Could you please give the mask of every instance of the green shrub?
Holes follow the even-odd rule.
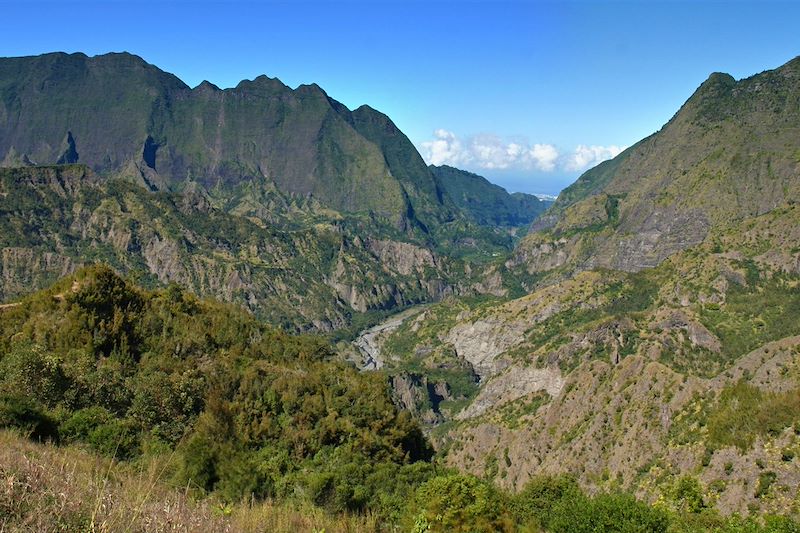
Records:
[[[70,383],[63,371],[60,359],[53,354],[48,352],[42,347],[31,342],[22,342],[14,345],[8,353],[0,360],[0,390],[4,390],[16,395],[31,397],[48,407],[54,407],[63,400],[65,391],[69,388]]]
[[[736,446],[744,451],[751,447],[756,437],[761,436],[776,435],[797,421],[800,416],[800,395],[797,390],[780,393],[766,392],[742,380],[723,389],[716,404],[708,416],[708,442],[710,446],[717,448],[724,446]]]
[[[88,435],[86,440],[91,447],[97,452],[107,456],[119,459],[129,459],[139,454],[140,450],[140,442],[138,434],[130,422],[119,420],[113,420],[95,427]]]
[[[767,495],[771,486],[775,481],[777,477],[776,473],[771,471],[767,471],[759,474],[758,482],[755,493],[755,498],[761,498]]]
[[[702,511],[706,506],[703,496],[703,489],[698,479],[692,476],[687,475],[680,478],[675,482],[670,495],[680,513],[697,513]]]
[[[408,520],[410,529],[424,524],[428,532],[481,532],[512,531],[512,524],[504,496],[489,483],[472,476],[459,474],[434,477],[419,487],[416,493]]]
[[[559,476],[557,477],[537,477],[528,482],[520,493],[512,498],[511,507],[515,520],[519,523],[534,527],[546,528],[553,514],[553,509],[565,502],[585,502],[586,498],[574,478],[567,476]]]
[[[57,440],[58,436],[57,426],[53,420],[30,399],[3,393],[0,393],[0,428],[16,428],[35,440]]]
[[[100,406],[93,406],[76,411],[66,420],[59,427],[59,433],[62,441],[68,443],[87,440],[90,434],[100,426],[105,424],[111,421],[113,417],[106,409]]]
[[[181,448],[180,458],[181,458],[179,477],[182,484],[203,492],[211,491],[219,480],[219,476],[217,472],[218,457],[217,452],[217,445],[210,439],[200,434],[196,434],[187,441]]]

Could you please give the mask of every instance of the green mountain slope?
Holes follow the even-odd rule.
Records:
[[[184,490],[197,495],[213,491],[229,502],[272,497],[285,498],[303,492],[309,501],[336,511],[388,510],[402,502],[410,484],[430,476],[432,451],[413,420],[392,405],[384,377],[362,372],[335,360],[329,346],[320,338],[290,335],[262,324],[241,309],[209,300],[200,300],[174,286],[156,291],[144,291],[102,265],[81,270],[15,306],[0,309],[0,425],[31,432],[34,438],[81,444],[101,454],[125,461],[164,453],[175,466],[169,471]]]
[[[510,194],[500,186],[491,183],[481,176],[445,165],[433,166],[429,167],[441,184],[443,189],[457,207],[466,213],[478,224],[489,226],[512,227],[528,225],[548,208],[550,204],[532,195],[521,193]]]
[[[658,132],[636,144],[615,158],[588,171],[563,192],[547,216],[535,222],[530,235],[520,248],[515,261],[532,272],[565,269],[604,267],[632,271],[656,265],[672,254],[702,241],[713,228],[738,220],[763,214],[797,196],[800,190],[800,62],[798,58],[777,69],[735,82],[731,76],[717,73],[710,76],[666,125]]]
[[[58,163],[83,163],[102,175],[136,175],[152,188],[177,190],[189,178],[208,188],[229,187],[254,178],[269,178],[285,193],[312,195],[325,205],[341,211],[375,213],[400,227],[413,226],[418,220],[427,226],[454,216],[438,189],[437,183],[410,142],[387,117],[365,106],[353,112],[329,97],[317,85],[303,85],[292,91],[278,80],[262,76],[222,91],[206,81],[192,90],[177,78],[129,54],[84,55],[56,53],[33,57],[0,59],[0,160],[8,167],[30,162],[42,165]]]

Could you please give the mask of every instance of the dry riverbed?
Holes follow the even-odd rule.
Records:
[[[361,370],[377,370],[383,368],[385,364],[384,358],[381,352],[383,344],[391,333],[395,330],[407,319],[418,314],[423,310],[425,306],[415,306],[394,315],[392,315],[382,322],[361,332],[357,338],[353,342],[362,358],[360,366]]]

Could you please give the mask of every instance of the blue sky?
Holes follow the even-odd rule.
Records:
[[[222,2],[159,1],[46,2],[1,0],[0,56],[31,55],[55,50],[93,54],[123,50],[135,53],[193,86],[206,79],[224,88],[264,73],[292,86],[314,82],[352,109],[366,103],[388,114],[431,162],[455,164],[481,174],[513,191],[555,193],[573,181],[584,169],[660,128],[711,72],[722,71],[739,78],[778,66],[800,54],[800,2],[605,1],[579,2],[426,1]]]

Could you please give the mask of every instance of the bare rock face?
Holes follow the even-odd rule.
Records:
[[[632,477],[637,469],[664,449],[663,441],[669,428],[650,413],[660,413],[664,404],[661,398],[667,398],[666,389],[673,388],[672,397],[665,407],[672,411],[679,409],[701,385],[699,381],[691,381],[678,390],[679,377],[666,367],[635,357],[628,357],[615,366],[599,361],[588,362],[572,373],[552,402],[529,417],[521,427],[512,430],[490,423],[471,426],[459,437],[458,451],[447,458],[452,464],[469,465],[468,456],[481,457],[506,448],[511,465],[501,484],[510,488],[521,487],[534,475],[568,471],[585,473],[580,477],[585,479],[601,475],[605,469]],[[469,470],[482,474],[479,463]]]
[[[593,284],[599,280],[598,274],[587,272],[561,284],[547,287],[537,292],[503,304],[488,316],[473,316],[468,314],[459,318],[459,322],[442,337],[443,341],[451,345],[458,356],[471,364],[482,381],[504,369],[509,364],[501,355],[524,342],[526,331],[533,325],[544,321],[561,311],[573,307],[591,307],[598,304],[589,297]]]
[[[508,290],[503,285],[503,276],[495,267],[492,267],[483,274],[478,282],[472,285],[472,290],[479,294],[486,294],[501,297],[507,296]]]
[[[3,282],[0,286],[0,301],[13,299],[30,292],[31,287],[45,286],[60,278],[69,275],[82,265],[74,262],[71,258],[54,253],[48,252],[43,253],[29,248],[20,248],[8,247],[0,250],[0,276]]]
[[[414,374],[402,373],[391,378],[391,384],[395,401],[399,408],[409,411],[418,419],[429,425],[434,425],[443,421],[443,417],[438,411],[438,403],[443,397],[439,394],[446,391],[446,385],[429,383],[427,377]]]
[[[524,265],[529,273],[553,270],[567,264],[571,258],[570,253],[577,249],[577,240],[561,238],[553,240],[534,241],[530,240],[516,249],[514,255],[505,265],[510,268]]]
[[[584,362],[564,379],[550,369],[527,369],[511,367],[486,384],[474,402],[459,418],[470,421],[449,434],[453,440],[447,462],[479,476],[486,474],[487,457],[498,458],[499,471],[492,474],[496,482],[511,490],[520,489],[532,476],[573,472],[586,487],[609,487],[619,485],[645,499],[655,499],[665,488],[660,486],[666,472],[671,480],[686,474],[697,475],[706,487],[723,478],[722,491],[717,497],[718,508],[725,513],[747,513],[748,505],[761,505],[752,482],[764,470],[756,464],[768,464],[785,490],[775,494],[777,508],[787,508],[793,503],[780,500],[782,492],[793,496],[800,487],[800,477],[796,465],[781,458],[781,452],[800,443],[800,437],[790,428],[765,440],[759,439],[748,451],[726,446],[710,453],[696,442],[683,443],[673,440],[671,427],[689,412],[694,412],[693,402],[700,395],[710,395],[746,377],[750,383],[766,391],[784,392],[797,389],[796,381],[784,370],[798,364],[800,337],[794,336],[770,343],[741,358],[735,365],[712,379],[703,379],[679,373],[661,364],[639,356],[627,356],[616,365],[597,360]],[[522,391],[547,387],[552,399],[510,427],[490,415],[493,410],[513,401]]]
[[[678,311],[674,311],[661,321],[656,323],[654,327],[666,331],[680,330],[685,331],[692,346],[703,348],[715,353],[719,353],[721,349],[721,343],[719,339],[704,326],[699,322],[688,317],[685,313]]]
[[[471,364],[481,379],[496,373],[505,366],[504,362],[496,360],[498,356],[524,340],[523,334],[527,326],[523,323],[508,323],[496,320],[478,320],[471,323],[459,324],[449,331],[445,340],[453,346],[458,357],[463,358]]]
[[[664,211],[655,209],[649,213],[643,222],[636,224],[631,221],[621,225],[619,230],[622,235],[611,235],[605,242],[597,241],[595,245],[599,252],[586,262],[585,266],[589,268],[601,267],[624,271],[633,272],[646,268],[654,267],[673,254],[703,241],[708,233],[710,225],[704,214],[699,211],[678,211],[673,209]]]
[[[434,255],[430,250],[408,243],[393,241],[371,239],[368,243],[368,248],[386,267],[391,269],[402,275],[411,275],[419,272],[426,267],[436,268],[437,261]]]
[[[509,367],[482,386],[478,395],[467,407],[456,416],[456,420],[464,420],[479,416],[491,409],[499,409],[504,405],[535,392],[543,390],[553,397],[558,396],[564,385],[565,381],[558,368],[544,368],[522,367],[515,365]]]

